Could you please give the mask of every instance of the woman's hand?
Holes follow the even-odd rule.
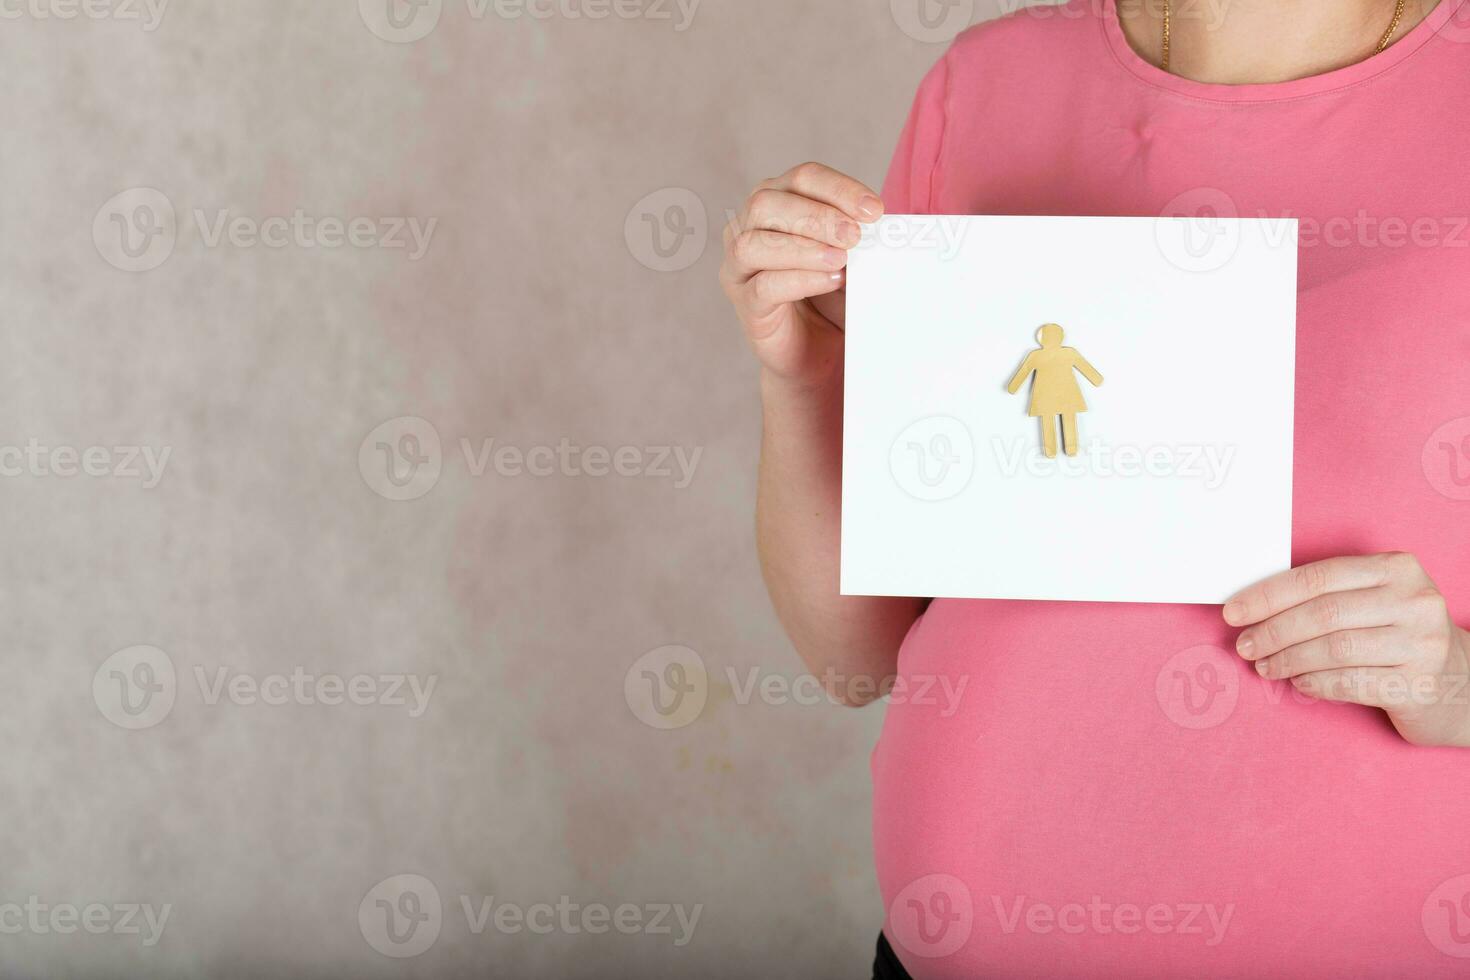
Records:
[[[860,222],[872,222],[883,214],[883,202],[867,186],[830,168],[809,162],[758,186],[725,233],[725,257],[719,276],[760,362],[763,420],[757,507],[757,540],[762,569],[776,612],[812,674],[827,680],[832,696],[855,706],[875,699],[897,668],[897,650],[923,606],[923,600],[901,597],[844,596],[840,594],[840,505],[842,458],[842,373],[845,269],[849,250],[860,241]]]
[[[1470,746],[1470,636],[1451,620],[1445,600],[1413,554],[1394,553],[1322,560],[1276,575],[1237,594],[1224,606],[1224,619],[1233,626],[1246,626],[1238,638],[1237,649],[1267,679],[1288,679],[1299,691],[1327,700],[1352,702],[1384,709],[1401,736],[1414,744]]]
[[[745,328],[748,338],[767,373],[805,387],[831,380],[841,359],[846,253],[860,241],[860,222],[872,222],[883,214],[883,203],[866,185],[821,164],[807,163],[758,185],[724,233],[725,256],[719,277]]]

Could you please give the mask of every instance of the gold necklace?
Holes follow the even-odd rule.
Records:
[[[1163,0],[1162,37],[1162,52],[1160,66],[1164,71],[1168,71],[1170,67],[1171,15],[1171,0]],[[1406,0],[1397,0],[1391,22],[1376,46],[1375,54],[1383,52],[1396,33],[1405,10]]]

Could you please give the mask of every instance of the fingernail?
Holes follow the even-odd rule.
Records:
[[[1255,668],[1258,674],[1263,677],[1267,675],[1269,667],[1269,660],[1260,660],[1255,663]]]
[[[837,231],[837,237],[839,242],[849,245],[856,245],[861,239],[861,228],[855,223],[845,221],[839,224]]]
[[[822,261],[826,264],[836,267],[842,267],[845,263],[847,258],[847,254],[844,250],[828,246],[823,248],[822,255]]]
[[[881,200],[871,195],[866,195],[857,204],[859,215],[869,221],[874,221],[882,216],[884,208]]]
[[[829,278],[832,282],[841,284],[845,276],[845,270],[839,270],[829,274]]]
[[[1249,660],[1256,645],[1253,640],[1249,635],[1243,634],[1237,639],[1237,649],[1239,654]]]
[[[1233,623],[1237,622],[1244,612],[1244,607],[1242,603],[1234,600],[1230,600],[1224,605],[1223,614],[1224,619],[1229,623]]]

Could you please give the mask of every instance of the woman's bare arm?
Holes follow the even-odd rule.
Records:
[[[923,599],[839,595],[841,446],[841,371],[832,382],[817,388],[797,388],[767,374],[763,379],[763,434],[757,509],[757,537],[763,572],[777,614],[807,666],[841,703],[857,706],[873,700],[896,670],[897,652],[906,632],[923,609]]]
[[[895,671],[898,646],[925,603],[919,598],[843,597],[839,593],[844,272],[848,250],[860,240],[860,224],[882,216],[882,200],[862,183],[819,164],[804,164],[758,186],[726,233],[721,279],[762,367],[763,436],[757,510],[757,538],[763,573],[778,616],[809,670],[843,703],[859,706],[876,698]]]

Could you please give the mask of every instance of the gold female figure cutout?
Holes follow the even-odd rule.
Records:
[[[1037,335],[1040,348],[1029,353],[1006,388],[1010,394],[1015,394],[1030,375],[1036,374],[1032,384],[1028,415],[1041,418],[1044,454],[1049,458],[1055,458],[1057,420],[1060,416],[1065,452],[1069,457],[1077,454],[1077,414],[1088,410],[1073,371],[1078,371],[1095,386],[1103,384],[1103,377],[1074,348],[1062,346],[1064,331],[1058,324],[1048,323],[1039,328]]]

